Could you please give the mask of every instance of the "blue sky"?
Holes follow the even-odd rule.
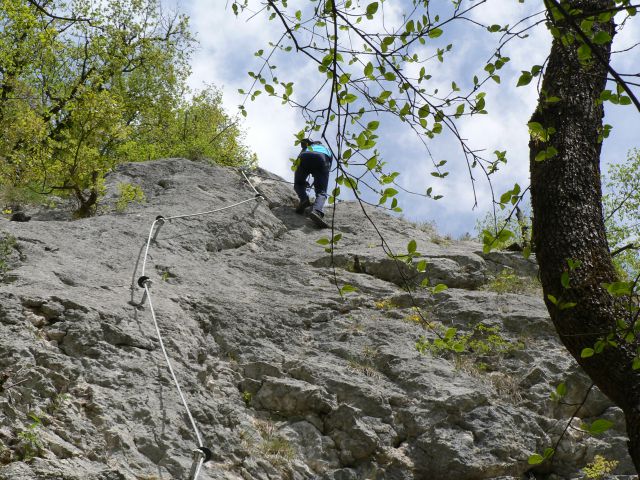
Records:
[[[432,162],[420,141],[400,122],[381,118],[378,146],[384,160],[401,174],[398,182],[409,190],[424,192],[429,186],[445,196],[439,201],[401,194],[400,203],[407,218],[414,221],[435,222],[440,232],[458,236],[467,232],[473,233],[477,218],[484,217],[490,206],[490,187],[479,171],[475,172],[478,205],[475,209],[470,179],[459,145],[451,136],[442,135],[428,145],[435,160],[447,159],[449,175],[444,181],[431,176]],[[551,38],[543,26],[539,26],[525,39],[510,42],[502,53],[512,59],[500,72],[501,83],[488,82],[486,89],[488,115],[470,117],[459,123],[462,134],[475,149],[484,150],[487,158],[495,150],[507,150],[509,161],[493,179],[497,195],[518,183],[524,187],[528,185],[528,134],[526,125],[538,100],[534,81],[527,87],[515,88],[520,72],[545,61]],[[191,17],[191,27],[200,44],[192,59],[191,86],[197,89],[208,83],[223,88],[225,105],[231,114],[245,98],[236,91],[240,88],[247,89],[252,83],[246,72],[259,70],[261,62],[253,54],[282,35],[278,22],[268,22],[263,13],[249,20],[249,14],[236,18],[227,2],[208,0],[181,0],[177,8]],[[292,180],[289,158],[299,153],[293,143],[293,134],[304,126],[298,111],[281,104],[280,100],[262,95],[255,102],[247,102],[248,117],[244,122],[247,144],[258,156],[261,167]],[[457,22],[437,40],[438,44],[454,43],[453,53],[442,63],[432,63],[434,82],[449,85],[452,79],[462,86],[469,85],[474,74],[479,76],[499,37],[468,22]],[[629,149],[640,146],[637,136],[639,115],[631,106],[617,107],[608,107],[605,122],[615,126],[603,149],[603,162],[622,161]],[[542,1],[489,0],[470,15],[470,20],[478,20],[485,24],[512,24],[529,14],[542,10]],[[289,54],[277,58],[279,78],[294,81],[297,94],[302,98],[318,83],[317,69],[300,55]],[[640,39],[639,20],[633,18],[615,38],[614,50],[629,47]],[[637,56],[633,52],[614,56],[614,64],[621,72],[635,73],[639,70]],[[389,0],[383,3],[387,22],[400,21],[405,2]],[[163,5],[176,9],[176,0],[164,0]]]

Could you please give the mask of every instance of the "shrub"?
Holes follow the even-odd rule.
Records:
[[[619,462],[614,460],[608,460],[604,457],[600,455],[596,455],[593,461],[585,466],[582,470],[585,475],[585,478],[599,480],[603,479],[614,471],[617,466]]]
[[[507,354],[525,347],[522,343],[509,340],[502,336],[499,327],[489,327],[479,322],[470,333],[461,333],[455,327],[447,328],[441,325],[439,330],[440,336],[432,340],[427,339],[422,335],[416,344],[416,349],[421,353],[429,352],[434,355],[439,356],[445,356],[448,354],[473,354],[477,356],[498,356]]]
[[[125,211],[130,204],[134,202],[139,203],[144,203],[146,199],[144,192],[140,186],[127,183],[119,183],[118,186],[119,197],[116,203],[116,211],[121,213]]]
[[[520,277],[511,269],[505,268],[490,281],[486,288],[491,291],[501,294],[506,293],[527,294],[528,293],[539,293],[541,286],[537,279],[529,277]]]

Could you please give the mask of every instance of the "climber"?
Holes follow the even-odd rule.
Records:
[[[331,169],[332,156],[329,150],[319,142],[306,138],[301,140],[301,144],[302,150],[298,157],[299,162],[295,173],[294,182],[294,189],[299,198],[299,204],[295,211],[299,214],[304,214],[307,208],[312,205],[306,191],[306,179],[311,174],[314,180],[315,200],[313,204],[312,209],[308,216],[316,225],[322,228],[327,228],[328,224],[323,220],[324,214],[323,209],[327,196],[327,192],[329,177],[329,173]]]

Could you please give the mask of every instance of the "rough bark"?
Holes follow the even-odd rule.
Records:
[[[540,101],[532,119],[547,128],[552,127],[556,130],[546,143],[532,136],[530,143],[530,159],[534,246],[540,269],[540,275],[547,307],[562,342],[600,389],[625,412],[629,439],[629,451],[637,470],[640,471],[640,374],[630,368],[636,352],[623,341],[617,346],[610,346],[588,358],[581,358],[583,348],[593,348],[596,342],[616,330],[616,319],[619,315],[615,302],[600,284],[617,280],[607,242],[602,212],[600,170],[599,162],[601,147],[599,136],[602,126],[603,108],[597,101],[605,87],[607,75],[606,66],[594,59],[587,65],[579,63],[577,52],[578,42],[567,46],[555,38],[542,84]],[[595,11],[613,6],[612,2],[601,0],[570,1],[571,7]],[[567,259],[579,260],[582,265],[570,273],[570,288],[564,288],[561,282],[562,273],[569,270]],[[535,161],[537,154],[550,146],[557,148],[557,155],[543,161]],[[576,302],[576,307],[561,309],[548,298],[549,293],[563,303]],[[594,27],[614,34],[614,24],[612,20]],[[610,57],[610,45],[602,45],[599,51],[608,62]],[[561,32],[571,32],[569,25],[560,22]],[[550,97],[557,97],[561,100],[552,104],[545,100]]]

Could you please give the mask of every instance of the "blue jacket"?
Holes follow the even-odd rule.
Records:
[[[307,147],[306,151],[310,151],[317,152],[327,155],[327,157],[331,158],[332,157],[331,153],[324,145],[320,144],[313,144],[308,147]]]

